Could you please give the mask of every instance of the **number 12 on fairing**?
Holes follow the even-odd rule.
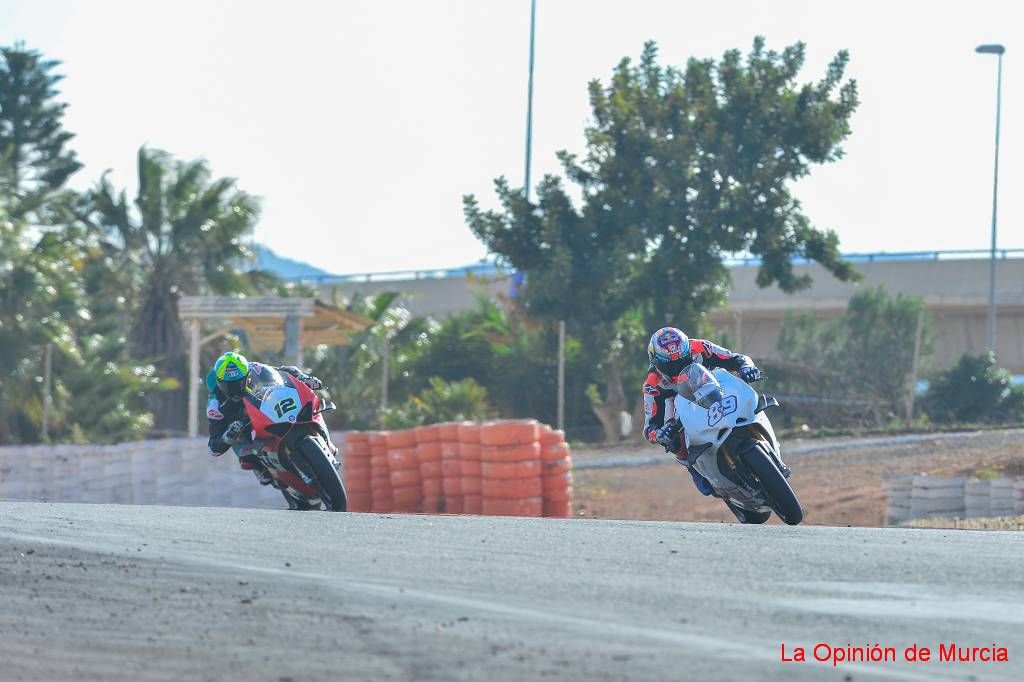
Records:
[[[275,412],[278,418],[283,418],[283,416],[297,407],[293,398],[289,397],[278,402],[274,407]]]

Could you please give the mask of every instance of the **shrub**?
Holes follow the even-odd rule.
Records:
[[[931,383],[921,402],[922,408],[933,421],[960,422],[1007,422],[1018,421],[1024,418],[1024,391],[1011,385],[1011,374],[1006,370],[998,367],[992,353],[976,356],[964,354],[953,368],[939,374]]]

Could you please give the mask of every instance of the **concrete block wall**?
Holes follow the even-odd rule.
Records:
[[[1004,477],[989,480],[967,479],[963,477],[936,477],[924,475],[896,474],[885,479],[883,483],[887,498],[887,523],[896,523],[918,518],[941,517],[975,518],[1009,516],[1024,513],[1024,478],[1013,479]]]
[[[136,441],[112,445],[48,445],[0,447],[0,500],[30,500],[34,501],[241,507],[283,509],[286,505],[280,493],[272,488],[260,486],[251,473],[240,469],[236,458],[230,451],[218,458],[208,457],[205,438]]]

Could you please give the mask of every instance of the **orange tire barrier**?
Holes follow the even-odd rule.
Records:
[[[423,495],[423,512],[433,514],[443,511],[442,460],[442,446],[439,440],[441,428],[439,424],[418,427],[414,430],[416,442],[415,450],[419,459],[419,466],[421,477],[421,488]]]
[[[573,489],[571,486],[555,491],[545,493],[544,497],[546,501],[557,502],[572,502]]]
[[[570,472],[572,468],[572,464],[571,457],[567,456],[557,460],[547,461],[542,462],[543,475],[546,476],[562,473]]]
[[[541,425],[539,440],[542,446],[560,443],[564,442],[564,431],[559,430],[555,430],[546,425]]]
[[[418,481],[415,485],[395,487],[393,489],[393,495],[395,510],[401,512],[419,512],[422,502],[422,495],[421,488]]]
[[[572,472],[566,472],[542,477],[543,488],[546,498],[549,493],[556,493],[571,488],[573,483]]]
[[[482,463],[478,460],[460,460],[461,478],[461,488],[463,496],[476,495],[481,495],[481,489]],[[465,512],[468,513],[480,513],[478,512]]]
[[[482,494],[465,494],[464,499],[463,514],[483,514],[482,503]]]
[[[406,487],[415,487],[419,489],[422,483],[422,477],[419,468],[411,468],[397,469],[390,471],[390,482],[393,488]]]
[[[366,512],[370,511],[372,504],[372,495],[369,491],[362,493],[351,492],[347,491],[347,507],[349,511],[356,512]]]
[[[525,478],[501,479],[482,478],[482,493],[485,502],[493,498],[504,499],[515,499],[541,497],[543,493],[543,484],[539,476]]]
[[[433,424],[418,427],[412,430],[414,434],[415,441],[417,445],[425,443],[439,442],[441,440],[440,436],[441,424]]]
[[[439,440],[442,442],[451,443],[455,443],[459,442],[459,436],[460,422],[446,422],[438,425],[439,427]]]
[[[480,423],[467,421],[459,423],[457,431],[458,435],[458,442],[465,444],[479,444],[480,440]]]
[[[565,517],[572,516],[573,479],[571,454],[563,432],[531,420],[501,420],[481,423],[467,422],[450,422],[388,432],[349,432],[345,434],[342,455],[350,509],[355,511],[468,514]]]
[[[480,425],[474,422],[462,422],[458,427],[460,474],[460,486],[463,499],[463,514],[482,514],[481,475],[481,464]]]
[[[368,433],[368,442],[370,447],[371,485],[371,511],[379,513],[386,513],[394,510],[394,503],[387,458],[389,443],[393,433],[378,431]]]
[[[562,502],[545,500],[543,503],[543,516],[553,518],[568,518],[572,517],[572,501],[566,501]]]
[[[371,511],[381,513],[387,513],[394,510],[394,504],[389,476],[385,472],[384,476],[375,474],[371,481]]]
[[[416,444],[414,429],[406,429],[389,432],[387,443],[387,447],[397,449],[414,447]]]
[[[540,433],[539,423],[534,420],[509,420],[505,421],[496,421],[483,423],[480,428],[480,442],[484,445],[526,445],[535,443],[539,441]]]
[[[423,479],[433,479],[435,478],[441,481],[443,476],[443,463],[439,460],[432,461],[420,461],[419,468]]]
[[[387,461],[389,469],[407,469],[414,468],[418,469],[420,461],[416,448],[413,447],[409,448],[390,449],[387,454]]]
[[[366,432],[351,431],[344,434],[342,442],[341,457],[343,480],[348,498],[348,510],[356,512],[368,512],[371,508],[371,474],[372,470],[370,462],[371,451],[369,443],[369,436]]]
[[[568,444],[563,442],[545,445],[541,447],[541,458],[545,461],[552,461],[564,458],[570,456],[570,450]]]
[[[540,457],[540,446],[537,442],[529,444],[510,445],[500,446],[491,446],[485,445],[481,446],[480,455],[480,459],[485,462],[517,462],[538,460]]]
[[[421,482],[421,488],[423,492],[424,499],[441,499],[443,491],[441,477],[433,477],[431,478],[423,478]]]
[[[509,499],[485,498],[482,502],[482,510],[485,515],[520,516],[530,516],[535,517],[540,516],[543,510],[543,500],[539,497],[520,499]]]
[[[538,459],[513,462],[483,462],[481,468],[482,477],[490,479],[521,478],[535,477],[541,475],[542,468],[541,463]]]
[[[443,493],[445,500],[445,509],[446,513],[456,514],[463,513],[464,508],[461,472],[461,461],[459,457],[459,442],[442,442],[442,477]]]

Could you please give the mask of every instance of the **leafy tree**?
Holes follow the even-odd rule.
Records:
[[[31,241],[25,234],[22,223],[10,217],[0,204],[0,353],[4,359],[0,371],[0,442],[31,442],[37,439],[42,410],[42,395],[37,379],[42,373],[43,352],[47,343],[53,343],[59,351],[73,355],[78,353],[72,323],[80,315],[80,292],[72,277],[68,276],[69,256],[57,233],[47,232]]]
[[[437,377],[432,377],[428,382],[429,386],[416,395],[409,397],[403,405],[389,410],[382,416],[382,422],[385,428],[408,428],[420,425],[451,421],[474,420],[485,420],[490,414],[487,398],[487,390],[470,378],[455,382],[446,382]]]
[[[930,419],[947,423],[968,422],[1018,422],[1024,419],[1024,391],[1012,386],[1010,372],[997,366],[994,355],[988,353],[976,356],[964,354],[955,365],[948,370],[937,375],[922,398],[922,407]]]
[[[82,167],[67,145],[74,135],[62,128],[62,121],[67,104],[55,101],[58,94],[56,86],[63,77],[52,72],[61,62],[44,59],[39,52],[17,45],[0,49],[0,192],[10,218],[16,221],[26,218],[39,222],[39,214],[47,209],[47,202],[53,193],[61,189],[69,177]]]
[[[379,408],[382,401],[383,359],[386,348],[388,353],[389,385],[405,374],[415,346],[422,342],[430,327],[427,320],[413,315],[399,304],[400,293],[385,292],[372,297],[357,297],[348,303],[347,309],[373,320],[374,324],[351,337],[346,345],[334,347],[323,347],[310,352],[309,360],[313,373],[324,380],[337,407],[336,412],[330,414],[331,421],[345,428],[367,429],[380,426]],[[394,396],[400,401],[403,396]]]
[[[720,61],[690,59],[684,69],[658,65],[655,43],[647,43],[638,63],[622,59],[607,86],[595,80],[589,88],[593,119],[585,131],[586,152],[581,159],[564,151],[559,154],[566,177],[578,187],[583,201],[576,207],[559,179],[548,175],[539,183],[536,203],[526,201],[524,192],[500,178],[495,183],[501,210],[483,211],[473,195],[463,198],[467,224],[491,251],[529,275],[524,302],[530,314],[549,320],[563,319],[601,366],[607,379],[598,414],[610,436],[618,431],[618,414],[625,406],[620,382],[628,339],[618,322],[636,308],[646,332],[671,322],[691,329],[701,326],[704,311],[723,302],[730,278],[722,258],[731,253],[749,253],[762,259],[757,284],[796,291],[811,285],[808,277],[795,275],[791,261],[798,256],[817,261],[842,280],[855,276],[851,267],[839,258],[836,233],[813,227],[789,189],[790,182],[809,173],[812,165],[839,160],[857,99],[855,82],[843,80],[848,54],[840,51],[818,83],[798,84],[797,77],[804,62],[804,44],[796,43],[780,53],[767,50],[760,36],[744,61],[737,49],[726,52]]]
[[[839,408],[835,417],[855,417],[881,423],[902,415],[910,386],[918,317],[925,308],[920,298],[899,294],[891,297],[880,287],[858,292],[852,296],[843,317],[833,320],[822,320],[812,313],[786,317],[779,340],[779,350],[784,365],[768,368],[774,390],[810,397],[812,415],[822,421],[830,412],[830,405]],[[928,312],[923,312],[921,358],[926,358],[931,350],[931,321]]]
[[[413,394],[433,376],[450,383],[472,378],[486,388],[491,406],[502,417],[534,417],[551,424],[556,420],[556,386],[557,366],[555,360],[557,339],[550,328],[531,322],[513,302],[503,306],[490,299],[480,298],[476,309],[452,315],[426,334],[413,350],[398,389],[406,394]],[[567,397],[566,428],[573,433],[591,437],[597,425],[595,417],[587,407],[586,389],[598,380],[598,369],[575,339],[568,338],[566,352],[566,391]]]
[[[258,217],[258,200],[237,188],[232,178],[213,178],[205,161],[178,161],[165,152],[142,147],[138,154],[138,195],[130,203],[124,190],[115,190],[106,174],[88,196],[86,219],[94,238],[121,278],[133,317],[127,336],[134,357],[153,360],[159,375],[187,384],[185,342],[176,304],[180,295],[227,294],[253,291],[253,280],[243,269],[253,256],[246,242]],[[163,396],[156,406],[155,424],[158,428],[180,430],[186,418],[185,391],[176,391]]]

